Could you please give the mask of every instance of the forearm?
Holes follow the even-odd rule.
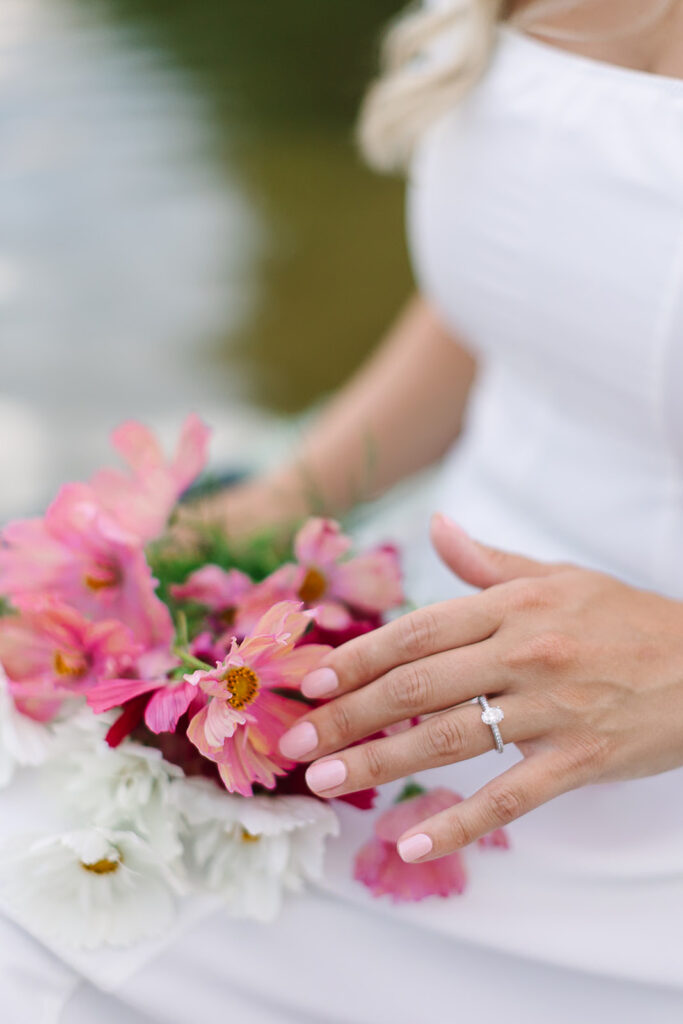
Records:
[[[326,407],[307,433],[292,462],[272,477],[273,486],[280,494],[284,506],[290,505],[293,515],[322,509],[339,515],[358,501],[376,496],[395,483],[440,458],[459,433],[468,394],[475,370],[473,359],[446,328],[426,300],[418,297],[411,300],[372,358]]]

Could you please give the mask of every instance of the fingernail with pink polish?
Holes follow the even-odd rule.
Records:
[[[336,691],[339,687],[339,680],[335,671],[331,668],[327,667],[323,667],[315,670],[304,677],[301,684],[301,690],[305,697],[314,699],[324,697],[329,695]]]
[[[304,722],[296,725],[282,736],[279,743],[279,749],[284,756],[295,760],[301,758],[315,749],[318,744],[318,736],[315,727],[309,722]]]
[[[397,845],[398,854],[404,862],[411,863],[429,854],[433,848],[433,843],[431,839],[427,834],[419,833],[400,841]]]
[[[345,763],[340,760],[328,760],[310,766],[306,773],[306,781],[310,788],[316,792],[329,790],[340,786],[345,780],[347,776],[347,769]]]

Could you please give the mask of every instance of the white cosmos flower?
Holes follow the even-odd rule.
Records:
[[[82,747],[87,745],[91,747],[103,743],[108,729],[115,720],[118,714],[117,710],[95,715],[88,706],[80,705],[73,703],[66,706],[66,713],[61,712],[51,724],[55,739],[55,756],[60,758],[76,746]]]
[[[325,839],[339,832],[338,819],[329,806],[314,798],[303,796],[260,796],[245,798],[229,794],[208,780],[192,778],[174,784],[173,792],[187,824],[188,854],[197,879],[205,886],[224,895],[233,915],[272,921],[281,908],[284,892],[300,890],[305,880],[319,878],[322,872]]]
[[[84,823],[121,830],[132,830],[144,838],[166,861],[171,862],[181,857],[183,849],[179,831],[182,822],[175,802],[170,799],[171,780],[183,778],[183,772],[179,767],[164,760],[159,750],[128,741],[113,750],[95,735],[89,742],[66,753],[55,776],[63,798]]]
[[[81,948],[94,948],[104,945],[125,946],[159,934],[169,927],[174,919],[176,882],[170,870],[143,839],[131,832],[92,828],[45,837],[17,840],[0,852],[0,886],[5,900],[21,923],[31,932],[51,943]]]
[[[10,693],[6,675],[0,665],[0,789],[5,787],[11,780],[17,766],[36,766],[43,763],[48,757],[52,743],[52,735],[49,727],[32,719],[18,711]]]

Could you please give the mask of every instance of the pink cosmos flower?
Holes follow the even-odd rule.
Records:
[[[294,550],[301,572],[297,595],[309,606],[314,608],[316,621],[324,628],[334,630],[347,628],[354,619],[348,608],[360,613],[362,617],[381,613],[400,605],[404,600],[399,563],[396,548],[385,546],[358,556],[346,558],[353,542],[342,533],[338,523],[328,519],[310,518],[295,537]]]
[[[25,713],[39,720],[50,720],[65,700],[82,694],[100,680],[132,668],[140,652],[140,646],[136,643],[130,630],[117,621],[89,622],[74,609],[54,599],[32,597],[19,602],[18,614],[0,618],[0,660],[10,681],[10,687],[17,706]]]
[[[165,459],[162,448],[153,433],[141,424],[133,421],[125,423],[112,434],[112,443],[129,466],[129,473],[114,469],[102,469],[91,479],[90,486],[99,504],[123,529],[143,544],[157,537],[164,531],[170,515],[180,496],[196,479],[205,467],[208,456],[209,430],[196,415],[190,415],[184,422],[174,457],[170,462]]]
[[[154,580],[144,554],[135,537],[128,534],[101,509],[88,485],[68,484],[62,488],[43,519],[13,522],[3,530],[0,551],[0,589],[13,603],[29,596],[50,595],[70,605],[94,620],[116,619],[128,626],[138,640],[147,648],[169,647],[173,636],[173,626],[169,610],[156,596]]]
[[[467,879],[462,853],[458,851],[439,859],[421,863],[407,864],[400,857],[396,848],[397,841],[406,830],[432,816],[460,802],[462,796],[444,788],[438,788],[400,801],[379,817],[375,823],[375,836],[357,853],[354,865],[354,877],[368,887],[375,896],[390,895],[395,902],[418,901],[433,895],[444,897],[464,891]],[[500,829],[479,841],[479,845],[506,848],[509,846],[504,830]]]
[[[172,595],[178,600],[192,600],[204,605],[212,613],[213,623],[218,632],[224,631],[226,637],[242,638],[253,631],[259,621],[271,607],[282,601],[297,601],[297,591],[303,577],[302,570],[293,564],[286,564],[276,570],[259,583],[255,583],[245,574],[235,569],[228,571],[214,565],[205,566],[191,574],[184,584],[172,586]]]
[[[255,782],[272,789],[276,782],[276,776],[284,774],[294,764],[279,753],[278,744],[280,738],[307,709],[307,705],[274,692],[276,688],[297,689],[303,676],[318,664],[330,648],[310,645],[294,647],[310,623],[310,615],[302,611],[299,602],[280,602],[266,612],[257,624],[252,634],[241,643],[233,642],[227,657],[212,670],[197,672],[185,679],[199,688],[209,697],[209,703],[189,722],[188,737],[203,755],[218,764],[220,775],[228,791],[250,796]]]

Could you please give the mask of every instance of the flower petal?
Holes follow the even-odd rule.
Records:
[[[163,686],[154,693],[146,707],[144,719],[149,729],[156,734],[164,732],[174,732],[181,716],[187,712],[197,693],[197,688],[184,680],[179,685]]]
[[[352,545],[351,539],[342,533],[339,524],[334,520],[317,517],[311,517],[301,528],[295,537],[294,548],[297,561],[304,565],[311,565],[324,568],[335,563],[349,551]]]

